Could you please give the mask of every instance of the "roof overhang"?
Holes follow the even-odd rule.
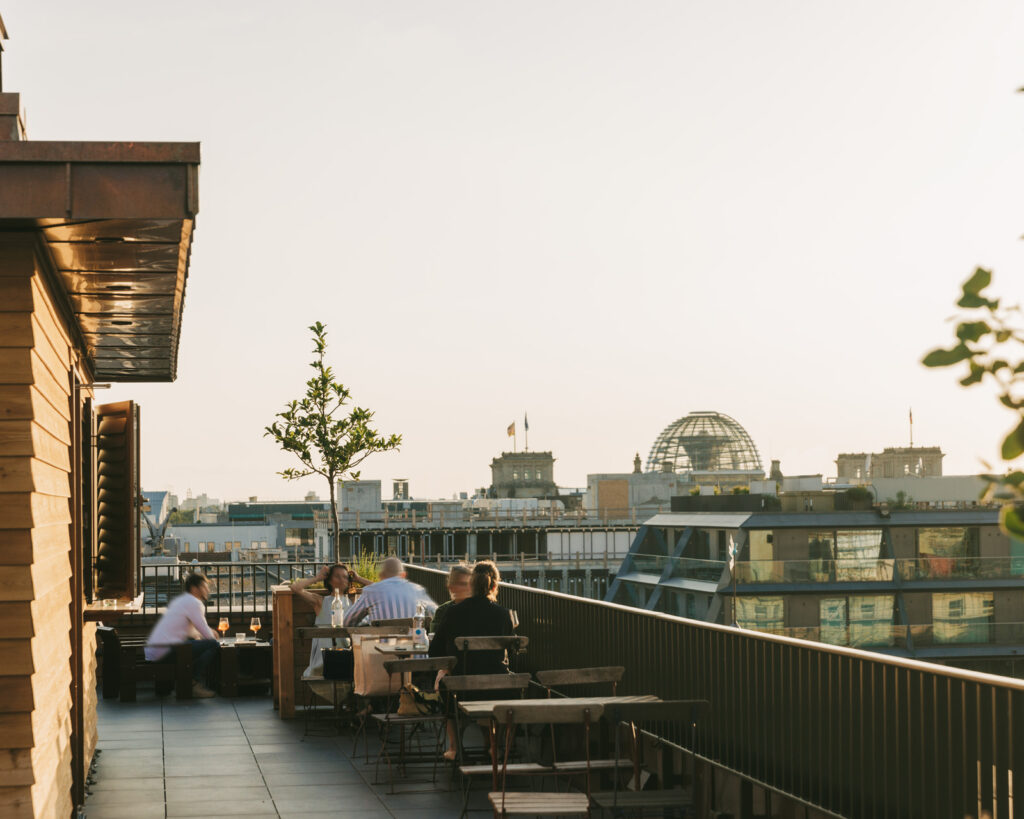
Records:
[[[0,231],[36,229],[42,238],[79,331],[96,380],[169,382],[175,380],[186,281],[198,202],[199,143],[111,143],[0,141]]]

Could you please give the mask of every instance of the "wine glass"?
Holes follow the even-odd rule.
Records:
[[[258,632],[261,627],[260,617],[252,617],[250,623],[250,629],[254,635],[255,640],[258,636]]]
[[[510,617],[512,624],[513,629],[517,629],[519,625],[519,619],[516,610],[509,610]]]
[[[230,628],[229,618],[225,617],[221,617],[218,624],[217,629],[220,631],[222,639],[225,637],[227,632]]]

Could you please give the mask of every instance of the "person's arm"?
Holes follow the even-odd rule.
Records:
[[[349,608],[344,617],[344,626],[348,627],[356,625],[368,615],[371,602],[369,590],[364,590],[358,597],[355,603]]]
[[[308,586],[316,582],[322,582],[326,579],[329,568],[325,566],[313,577],[300,579],[292,582],[291,587],[292,591],[297,594],[314,608],[315,613],[319,615],[323,601],[323,596],[311,593],[307,589]]]
[[[438,607],[437,605],[423,587],[419,587],[419,600],[424,606],[425,614],[432,617]]]
[[[186,615],[189,621],[197,630],[204,639],[213,640],[218,639],[216,634],[208,624],[205,619],[205,610],[201,601],[193,596],[196,602],[188,607],[186,611]]]
[[[373,582],[359,575],[354,568],[349,568],[349,574],[350,580],[355,582],[364,587],[370,586]]]

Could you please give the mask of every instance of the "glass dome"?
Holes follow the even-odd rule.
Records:
[[[757,448],[746,430],[730,416],[715,412],[702,411],[692,413],[674,422],[665,428],[653,444],[647,460],[646,471],[670,471],[678,473],[744,471],[763,473],[763,468]]]

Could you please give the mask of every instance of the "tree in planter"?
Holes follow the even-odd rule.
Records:
[[[328,479],[334,562],[341,560],[340,530],[336,492],[337,481],[347,477],[357,481],[361,472],[353,470],[373,453],[394,450],[401,445],[401,436],[396,434],[386,438],[370,427],[374,413],[364,408],[352,407],[346,416],[340,411],[349,404],[350,392],[343,384],[334,380],[333,369],[325,364],[327,330],[324,324],[317,322],[308,328],[313,334],[315,359],[309,364],[315,375],[306,382],[306,393],[302,398],[289,402],[273,423],[265,428],[265,435],[273,438],[282,449],[295,455],[302,464],[302,468],[288,468],[278,474],[290,481],[316,474]]]
[[[984,291],[991,285],[992,275],[990,271],[978,267],[962,286],[957,306],[967,311],[959,316],[955,332],[956,340],[952,347],[932,350],[921,361],[927,367],[953,366],[965,362],[968,367],[967,373],[960,381],[961,386],[968,387],[990,380],[996,383],[1000,403],[1010,411],[1013,417],[1014,428],[1003,438],[1000,454],[1005,462],[1016,461],[1024,452],[1024,315],[1019,305],[1004,306],[998,298],[991,298]],[[1018,537],[1024,537],[1024,470],[1007,470],[1006,474],[984,476],[990,484],[984,498],[1003,502],[1000,521],[1004,530]]]

